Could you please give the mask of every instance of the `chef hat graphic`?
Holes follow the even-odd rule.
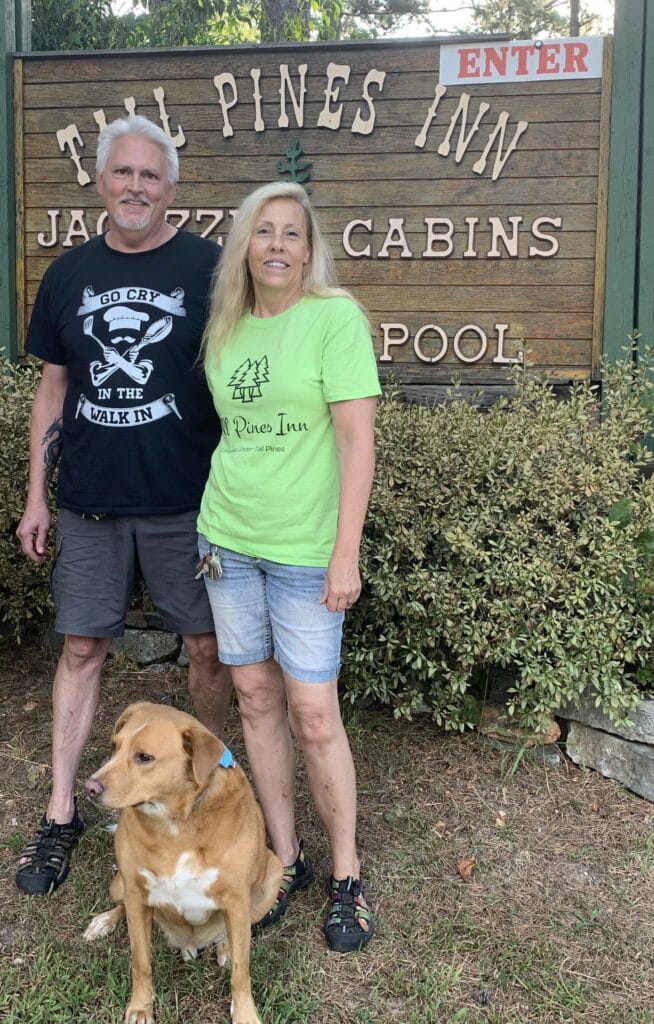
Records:
[[[123,306],[115,306],[105,311],[102,318],[107,322],[110,333],[117,330],[129,330],[138,332],[142,324],[150,319],[149,314]]]

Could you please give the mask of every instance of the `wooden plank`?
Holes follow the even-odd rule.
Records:
[[[487,197],[487,203],[502,205],[513,203],[540,208],[542,204],[569,203],[586,203],[595,205],[596,193],[596,179],[592,176],[570,177],[555,179],[540,179],[536,194],[533,179],[498,180],[492,183],[492,191]],[[249,177],[233,184],[218,195],[214,182],[180,182],[175,203],[180,206],[208,207],[215,206],[218,198],[220,205],[237,206],[253,188],[276,177],[277,154],[266,162],[262,161],[251,170],[260,172],[260,177]],[[352,183],[333,178],[311,181],[312,199],[317,209],[336,208],[342,211],[350,207],[354,212],[347,219],[361,214],[361,195],[356,193]],[[425,178],[414,180],[422,203],[443,206],[464,205],[470,194],[471,185],[468,179]],[[79,186],[73,180],[61,185],[44,184],[26,189],[26,206],[79,208],[81,199]],[[375,182],[374,194],[369,200],[384,206],[401,205],[410,208],[412,203],[402,201],[406,193],[404,178],[392,178]],[[478,189],[482,185],[490,186],[488,182],[474,183]]]
[[[355,62],[342,57],[341,41],[333,41],[329,52],[316,57],[310,50],[299,57],[289,57],[280,47],[277,58],[260,62],[255,59],[244,60],[229,46],[214,49],[214,61],[202,62],[195,50],[190,58],[172,59],[160,50],[155,59],[145,62],[133,57],[126,59],[117,54],[104,58],[102,65],[88,60],[79,60],[68,69],[55,60],[41,61],[41,55],[32,54],[25,78],[27,100],[48,105],[47,88],[53,81],[73,91],[89,84],[106,91],[120,81],[128,96],[133,88],[150,87],[160,82],[183,83],[192,94],[209,82],[213,89],[214,76],[228,72],[239,86],[244,85],[244,94],[253,92],[252,68],[259,69],[259,83],[279,89],[282,69],[292,85],[298,86],[304,77],[305,83],[316,81],[324,91],[327,83],[328,67],[335,58],[351,70],[346,82],[342,76],[338,79],[343,96],[356,84],[357,92],[372,67],[386,72],[381,88],[404,96],[432,94],[439,77],[438,49],[429,41],[431,67],[416,59],[404,41],[394,43],[395,56],[391,62],[385,58],[383,64],[376,63],[376,47],[362,48]],[[572,89],[582,95],[601,94],[601,79],[591,79],[508,82],[498,81],[483,83],[470,79],[466,84],[448,85],[447,90],[456,96],[464,91],[473,95],[512,98],[535,94],[548,95],[567,94]],[[92,92],[90,98],[100,93]]]
[[[284,45],[273,48],[253,47],[186,48],[179,51],[124,51],[121,55],[96,53],[74,53],[63,55],[39,55],[30,60],[29,83],[54,80],[82,84],[90,80],[112,82],[133,78],[135,65],[139,67],[139,78],[156,80],[178,76],[181,80],[210,79],[228,68],[232,73],[246,76],[253,67],[268,70],[277,68],[281,62],[294,67],[302,63],[326,64],[337,49],[339,61],[348,63],[354,72],[366,71],[373,66],[383,67],[388,73],[403,74],[410,68],[412,72],[439,72],[437,40],[403,44],[401,55],[396,45],[377,39],[374,43],[345,44],[341,41],[322,44]]]
[[[474,239],[479,239],[479,251],[487,251],[488,215],[497,216],[504,224],[512,216],[520,216],[525,225],[531,225],[534,215],[533,207],[518,204],[504,205],[478,203],[472,212],[469,206],[445,204],[428,207],[412,205],[405,218],[405,232],[416,249],[422,247],[425,235],[424,219],[435,216],[449,218],[455,226],[455,252],[468,245],[465,217],[474,213],[480,220]],[[594,242],[596,211],[594,204],[544,204],[538,208],[538,216],[555,217],[560,216],[565,230],[561,232],[561,255],[573,258],[577,251],[568,237],[569,232],[575,242],[583,234],[590,235]],[[335,252],[341,244],[343,230],[348,221],[362,215],[362,209],[344,208],[320,209],[319,216],[322,227],[332,238],[332,248]],[[366,212],[372,221],[370,239],[373,253],[381,249],[388,229],[388,219],[398,215],[398,206],[381,206],[371,203]],[[102,212],[101,202],[93,186],[89,184],[81,202],[74,204],[77,208],[81,206],[88,211],[88,224]],[[43,207],[39,204],[26,210],[26,229],[31,234],[47,229],[48,223],[43,216]],[[208,224],[198,225],[194,213],[187,225],[189,229],[202,230]],[[594,245],[591,249],[579,256],[593,255]],[[197,204],[185,208],[195,212]],[[218,201],[220,197],[216,195],[216,207],[221,208]],[[175,208],[182,206],[175,200]]]
[[[533,313],[547,313],[555,305],[558,312],[584,312],[592,314],[593,289],[589,286],[556,286],[539,289],[536,295],[531,287],[468,287],[464,286],[442,287],[435,285],[428,289],[417,287],[377,285],[373,287],[364,285],[356,288],[356,297],[366,309],[383,308],[388,319],[396,320],[405,309],[424,309],[423,321],[430,321],[448,311],[459,315],[460,322],[469,322],[472,313],[476,316],[502,309],[514,314]],[[343,284],[347,287],[347,281],[342,277]],[[33,294],[28,288],[28,298]]]
[[[339,279],[355,290],[365,286],[373,287],[380,283],[384,286],[412,287],[423,286],[431,288],[436,282],[441,288],[464,284],[468,287],[495,286],[512,288],[518,286],[543,287],[592,285],[594,281],[594,260],[570,260],[544,261],[498,259],[494,261],[484,260],[432,260],[412,261],[408,266],[407,261],[396,259],[384,261],[353,261],[344,259],[337,260]],[[51,260],[49,255],[29,258],[28,280],[40,280]]]
[[[571,93],[552,97],[545,104],[540,96],[525,96],[519,105],[511,104],[509,124],[515,127],[519,118],[534,123],[600,121],[600,94],[594,94],[583,97]],[[85,102],[83,93],[63,94],[59,89],[60,102],[47,109],[26,108],[25,132],[52,132],[71,123],[76,123],[80,131],[97,135],[97,125],[92,116],[94,107]],[[173,125],[181,123],[185,131],[196,130],[215,133],[222,139],[223,120],[216,92],[207,89],[202,103],[182,107],[176,99],[166,105]],[[415,99],[398,100],[385,96],[376,104],[383,113],[383,118],[379,115],[379,126],[405,126],[412,143],[423,126],[432,97],[423,101],[424,109],[417,107]],[[254,103],[239,102],[229,113],[229,121],[235,133],[254,131],[255,114]],[[429,139],[435,138],[440,142],[450,119],[458,107],[458,98],[446,96],[439,105],[437,122],[429,131]],[[313,130],[330,135],[336,134],[327,128],[320,128],[317,123],[324,104],[324,97],[305,101],[303,131]],[[263,102],[262,115],[266,127],[261,136],[278,131],[279,102]],[[107,121],[126,116],[121,93],[105,97],[104,110]],[[151,95],[143,90],[137,98],[137,112],[158,121],[160,112]],[[344,109],[343,128],[348,131],[361,104],[358,98],[349,102]],[[505,105],[496,103],[485,117],[483,125],[492,126]],[[287,106],[290,132],[297,132],[298,126],[290,102]],[[225,141],[225,148],[234,142],[233,138]]]
[[[424,384],[409,382],[404,382],[398,385],[394,382],[386,382],[383,378],[382,383],[386,385],[387,390],[407,401],[435,405],[450,401],[464,400],[472,403],[482,409],[487,409],[501,398],[512,398],[514,388],[509,384],[487,384],[483,387],[466,384],[461,384],[455,388],[448,384]],[[564,400],[569,395],[570,389],[567,383],[563,384],[554,380],[549,384],[557,400]]]
[[[595,260],[595,235],[593,231],[577,232],[567,231],[560,233],[560,247],[559,258],[572,261]],[[344,255],[342,231],[335,232],[325,231],[324,238],[339,266],[345,266],[350,260]],[[37,234],[34,230],[27,230],[25,237],[25,244],[31,253],[42,252],[47,260],[66,251],[61,244],[44,249],[39,246]],[[460,230],[455,232],[453,239],[454,249],[447,258],[447,262],[470,262],[469,258],[462,258],[467,246],[467,233]],[[412,253],[421,254],[425,244],[425,232],[420,233],[412,231],[404,233]],[[493,238],[488,231],[480,231],[475,234],[475,244],[479,253],[484,254],[490,250]],[[186,225],[186,230],[199,234],[208,224],[208,218],[198,224],[192,217]],[[371,252],[376,253],[382,244],[385,232],[381,230],[371,237]],[[29,214],[28,221],[33,229],[41,225],[42,217],[33,210]],[[527,242],[534,241],[526,231],[524,242],[521,243],[519,259],[526,259]],[[211,233],[210,237],[215,238],[225,230],[223,225]],[[361,237],[359,242],[362,246],[365,242],[365,237]],[[392,253],[390,262],[395,262],[396,258]],[[40,259],[36,254],[32,259]]]
[[[393,365],[389,371],[384,367],[380,368],[380,376],[384,382],[394,380],[414,385],[424,385],[426,381],[451,386],[457,380],[474,387],[487,387],[491,385],[509,385],[511,377],[508,371],[488,371],[479,367],[435,366],[429,368],[429,377],[425,373],[425,367],[413,364]],[[550,380],[569,381],[588,379],[588,370],[586,366],[571,367],[561,369],[554,367],[544,369],[544,376]]]
[[[400,286],[392,287],[378,286],[374,287],[364,286],[357,288],[357,297],[366,308],[377,307],[385,308],[389,314],[408,308],[423,308],[427,299],[427,309],[456,311],[463,309],[491,312],[500,307],[515,312],[523,312],[533,310],[547,311],[555,304],[558,311],[592,311],[592,287],[576,287],[558,286],[540,288],[535,295],[533,288],[525,287],[497,288],[489,287],[441,287],[437,284],[429,288],[427,296],[423,288]]]
[[[466,287],[480,288],[480,292],[485,287],[527,287],[550,288],[562,286],[592,285],[594,281],[594,261],[542,260],[537,262],[525,259],[501,259],[492,260],[484,259],[462,261],[436,260],[423,260],[408,268],[404,260],[370,261],[339,262],[341,275],[347,267],[349,281],[353,287],[373,286],[380,281],[384,287],[426,286],[430,288],[437,284],[441,287],[449,287],[465,283]]]
[[[152,102],[153,88],[165,88],[167,100],[176,109],[208,102],[217,103],[218,95],[213,76],[187,79],[184,75],[173,74],[169,76],[157,75],[154,79],[130,78],[103,82],[93,77],[84,82],[82,92],[79,82],[70,83],[58,78],[36,85],[26,84],[26,105],[32,109],[51,110],[66,104],[85,109],[102,108],[109,102],[123,104],[124,97],[133,96],[140,102]],[[543,93],[542,83],[523,85],[448,86],[443,103],[455,108],[463,91],[472,98],[472,109],[483,99],[493,108],[502,109],[510,99],[512,107],[521,107],[526,102],[533,104]],[[375,90],[380,102],[410,100],[415,103],[425,101],[424,114],[430,106],[438,80],[435,74],[407,73],[408,69],[400,74],[386,76],[382,88]],[[306,89],[306,102],[314,102],[324,105],[326,81],[325,66],[317,67],[310,64],[303,77],[296,67],[288,66],[291,87],[299,94],[303,81]],[[547,97],[566,98],[573,92],[580,104],[589,110],[596,109],[601,79],[570,83],[552,82]],[[260,76],[259,86],[263,99],[263,108],[279,112],[280,84],[279,64]],[[340,98],[348,105],[360,104],[368,68],[350,75],[347,84],[341,83]],[[253,81],[248,70],[233,71],[231,64],[226,69],[233,76],[240,105],[252,106]]]
[[[598,121],[576,121],[568,123],[531,122],[528,130],[520,139],[520,151],[556,152],[587,149],[597,152]],[[366,140],[367,151],[383,153],[417,153],[412,134],[405,127],[376,125],[374,132]],[[313,131],[311,143],[312,155],[335,155],[361,152],[362,144],[361,137],[350,132],[341,133]],[[44,133],[30,133],[25,136],[25,157],[30,161],[50,158],[65,164],[69,162],[60,152],[55,135],[51,129]],[[213,131],[195,135],[190,138],[194,158],[223,156],[225,143],[220,131]],[[262,149],[262,134],[251,132],[242,132],[238,142],[238,155],[257,155]],[[88,159],[93,163],[97,130],[92,140],[86,137],[85,151]],[[484,147],[487,141],[476,136],[470,141],[469,152],[479,153]],[[179,152],[186,162],[186,153],[191,146],[188,142]]]
[[[368,181],[403,174],[406,181],[418,180],[424,173],[424,165],[433,163],[432,156],[418,152],[414,154],[398,152],[382,162],[370,158],[377,152],[384,152],[376,147],[355,155],[333,154],[317,157],[312,150],[305,150],[305,155],[312,160],[313,174],[332,181],[339,176],[351,181]],[[518,153],[506,164],[505,178],[595,176],[598,169],[598,155],[596,150],[583,149],[576,151],[568,150]],[[218,161],[213,157],[191,157],[184,161],[183,173],[185,182],[208,180],[219,182],[250,180],[252,173],[252,156],[239,153],[224,154]],[[40,184],[47,183],[65,184],[70,181],[73,168],[70,158],[30,160],[27,182]],[[451,179],[469,178],[470,170],[466,163],[447,168],[447,177]],[[83,165],[92,176],[94,161],[87,158]]]
[[[585,348],[589,350],[592,322],[592,312],[574,311],[565,313],[546,311],[542,312],[526,311],[517,314],[513,311],[502,309],[489,312],[475,311],[474,322],[484,330],[489,338],[495,335],[495,323],[508,323],[507,337],[518,341],[525,340],[530,345],[541,342],[544,348],[553,338],[565,339],[580,352]],[[408,327],[410,341],[424,324],[435,321],[451,339],[458,329],[466,322],[460,310],[439,310],[429,315],[423,310],[402,311],[401,317],[396,318]],[[383,309],[368,307],[368,317],[375,331],[381,335],[379,324],[394,319]]]

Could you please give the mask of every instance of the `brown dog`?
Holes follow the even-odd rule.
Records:
[[[124,1024],[152,1024],[151,926],[153,918],[162,929],[169,943],[182,951],[184,959],[193,959],[201,948],[214,944],[221,966],[231,956],[232,1024],[260,1024],[251,992],[249,965],[250,927],[272,907],[283,875],[281,861],[266,847],[263,818],[248,781],[223,743],[191,716],[169,707],[144,702],[130,705],[115,723],[112,758],[85,784],[88,795],[103,806],[122,810],[114,841],[118,868],[109,890],[116,907],[93,918],[84,935],[88,942],[111,933],[126,915],[132,956],[132,992]]]

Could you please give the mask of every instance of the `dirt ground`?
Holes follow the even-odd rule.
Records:
[[[368,896],[377,914],[377,935],[366,952],[354,958],[326,954],[320,933],[324,897],[312,889],[290,909],[281,927],[253,945],[253,979],[266,1004],[265,1024],[454,1024],[462,1021],[489,1024],[652,1024],[654,1014],[654,806],[564,759],[560,768],[547,768],[488,747],[479,736],[446,734],[429,721],[395,722],[385,708],[346,709],[345,716],[358,770],[360,838]],[[38,648],[0,651],[0,1017],[14,1024],[51,1024],[56,1021],[120,1020],[121,984],[107,975],[107,945],[89,954],[80,937],[91,913],[108,906],[106,892],[111,873],[111,843],[104,830],[106,813],[81,803],[88,826],[66,885],[48,900],[27,900],[16,891],[13,878],[16,855],[45,807],[49,782],[50,687],[55,656]],[[172,701],[187,709],[184,674],[180,669],[142,670],[117,660],[107,670],[99,712],[81,770],[82,780],[106,758],[114,718],[133,699]],[[175,964],[161,984],[176,991],[176,1003],[162,1007],[157,1020],[204,1024],[229,1018],[227,989],[214,986],[212,974],[186,975]],[[328,873],[324,837],[300,775],[298,817],[319,878]],[[231,712],[225,739],[246,768],[237,712]],[[52,998],[53,988],[73,986],[74,978],[85,980],[77,996]],[[112,942],[111,956],[127,956],[125,936]],[[103,1012],[87,1007],[87,989],[101,1003]],[[53,1010],[43,995],[49,987]]]

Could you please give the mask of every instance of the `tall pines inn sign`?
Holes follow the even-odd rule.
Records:
[[[417,396],[438,390],[454,378],[489,391],[506,384],[508,368],[526,352],[528,361],[559,382],[597,375],[600,350],[604,258],[607,124],[609,103],[608,40],[590,38],[524,41],[484,37],[440,44],[432,40],[101,54],[29,55],[15,60],[19,335],[22,339],[43,270],[54,257],[103,230],[104,215],[94,184],[94,155],[98,131],[112,119],[135,111],[161,123],[180,153],[180,182],[170,222],[221,242],[241,201],[256,185],[278,178],[297,181],[307,187],[336,258],[340,284],[350,288],[369,313],[379,366]]]

